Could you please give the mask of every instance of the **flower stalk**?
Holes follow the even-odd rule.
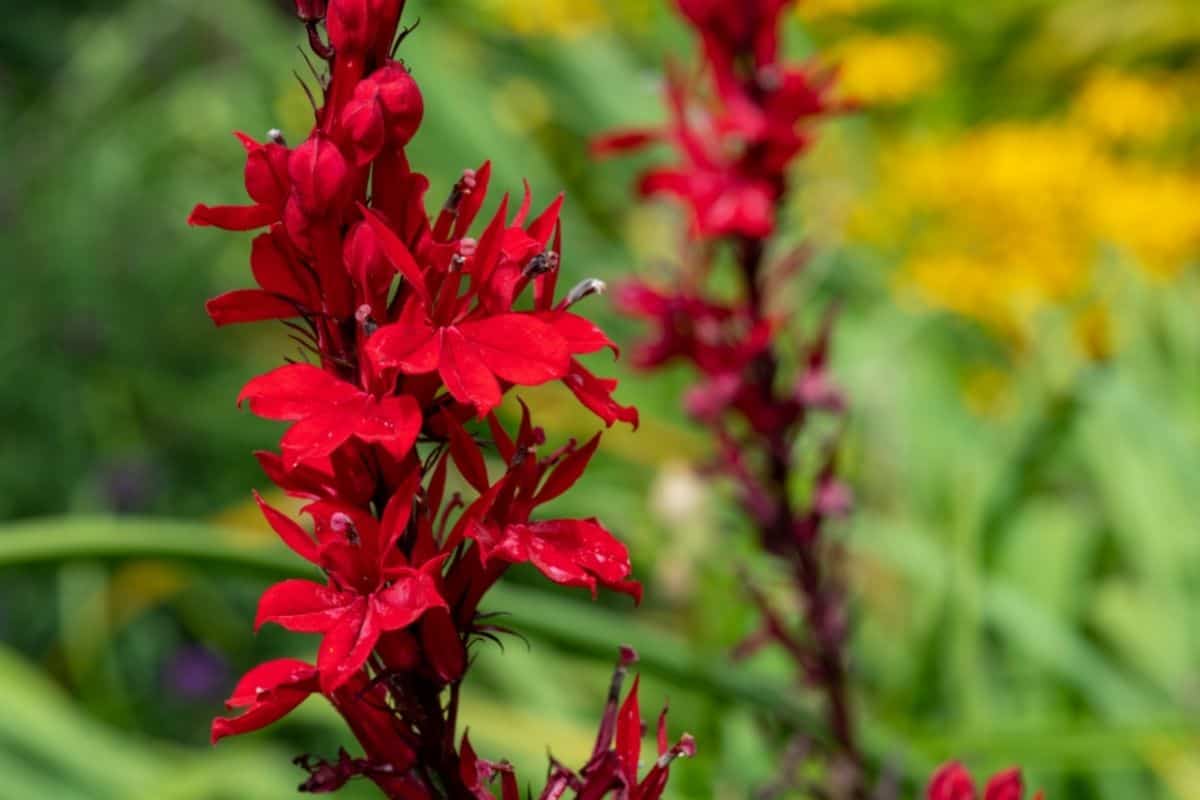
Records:
[[[569,308],[603,286],[586,280],[556,303],[561,257],[560,196],[535,215],[529,189],[513,212],[507,195],[483,230],[473,234],[489,188],[490,163],[465,171],[434,218],[424,210],[429,179],[411,169],[405,150],[423,121],[424,99],[407,66],[392,55],[413,28],[400,28],[403,0],[296,0],[316,60],[326,65],[313,90],[314,128],[294,149],[277,130],[264,143],[238,133],[247,155],[245,181],[250,205],[196,206],[191,224],[257,233],[249,261],[257,285],[211,299],[207,310],[217,325],[281,320],[305,356],[249,381],[237,400],[258,416],[288,423],[278,451],[256,454],[266,474],[284,493],[304,500],[305,526],[256,496],[266,520],[306,574],[269,587],[260,600],[255,622],[320,636],[315,662],[281,658],[255,667],[237,684],[227,705],[240,713],[213,721],[212,741],[265,728],[315,694],[339,711],[362,754],[341,750],[331,760],[303,754],[295,762],[308,772],[301,791],[331,793],[355,778],[371,780],[388,799],[518,799],[523,792],[509,763],[480,758],[459,721],[459,692],[478,644],[509,632],[479,610],[483,597],[513,564],[529,563],[555,583],[597,591],[602,587],[641,599],[625,546],[596,519],[544,519],[536,511],[582,478],[601,436],[546,452],[547,436],[522,402],[519,425],[508,427],[495,412],[512,389],[558,381],[605,424],[637,423],[637,411],[612,399],[617,382],[592,375],[579,358],[615,346],[598,327]],[[663,794],[673,758],[694,752],[690,736],[671,746],[660,716],[657,761],[639,778],[642,726],[635,683],[622,704],[616,679],[592,758],[578,771],[554,763],[543,796],[655,800]],[[618,678],[634,660],[633,651],[622,651]]]
[[[596,140],[594,148],[600,155],[638,149],[654,142],[669,145],[678,157],[675,165],[652,168],[641,175],[637,189],[642,197],[665,195],[681,203],[689,220],[686,266],[671,288],[638,281],[618,289],[618,303],[627,313],[649,320],[654,334],[634,353],[637,365],[652,369],[674,359],[691,363],[700,377],[685,399],[690,415],[713,431],[716,439],[716,471],[731,480],[762,548],[782,563],[800,603],[799,624],[773,608],[765,593],[752,585],[747,588],[761,611],[762,627],[736,649],[743,656],[769,643],[779,646],[795,660],[798,673],[823,696],[827,729],[825,797],[866,798],[869,778],[855,726],[847,645],[847,616],[842,551],[824,532],[829,521],[850,511],[851,493],[835,476],[836,435],[816,454],[797,454],[795,441],[819,414],[840,415],[846,402],[827,372],[833,317],[830,313],[817,331],[794,347],[795,313],[772,302],[778,286],[795,268],[798,255],[777,256],[774,235],[789,189],[789,166],[810,146],[812,124],[844,108],[830,97],[830,77],[807,66],[784,62],[779,51],[780,27],[788,0],[676,0],[677,7],[701,41],[709,90],[691,85],[675,70],[668,72],[666,96],[672,120],[659,130],[622,130]],[[739,290],[731,301],[709,287],[723,253],[737,273]],[[805,472],[805,458],[816,460],[810,496],[798,499],[794,493]],[[809,739],[812,732],[796,731],[798,739]],[[807,744],[790,750],[810,754]],[[780,792],[793,787],[777,782]],[[784,355],[799,350],[800,359]]]

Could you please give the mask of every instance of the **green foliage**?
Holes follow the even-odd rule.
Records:
[[[297,639],[266,630],[254,641],[244,634],[261,586],[299,564],[247,523],[241,507],[259,480],[250,450],[270,444],[277,430],[233,408],[240,383],[290,351],[280,330],[213,331],[202,310],[205,298],[245,282],[245,243],[184,227],[192,202],[234,200],[242,163],[230,130],[302,132],[307,101],[284,67],[303,68],[298,56],[281,58],[302,35],[274,2],[93,2],[12,10],[0,38],[0,115],[3,335],[0,339],[0,520],[0,771],[0,799],[277,798],[301,776],[286,763],[297,752],[333,753],[343,738],[334,718],[314,703],[277,731],[207,749],[206,724],[239,671],[266,657],[296,654]],[[845,299],[835,367],[855,401],[845,467],[860,504],[845,532],[858,625],[853,657],[870,751],[918,777],[944,757],[965,757],[983,769],[1023,762],[1052,800],[1196,797],[1200,692],[1200,536],[1192,505],[1200,487],[1200,281],[1192,274],[1165,288],[1120,272],[1111,291],[1121,344],[1110,363],[1066,371],[1071,355],[1045,351],[1013,370],[1006,412],[981,417],[963,401],[963,376],[996,351],[973,327],[897,305],[875,255],[847,246],[816,259],[791,300],[798,307]],[[773,652],[733,665],[726,653],[755,623],[741,590],[741,570],[773,581],[720,490],[700,485],[686,466],[703,460],[703,440],[677,409],[683,374],[649,380],[626,374],[621,397],[642,407],[643,431],[610,433],[584,486],[559,504],[565,513],[601,514],[629,541],[649,594],[644,608],[546,589],[519,572],[492,600],[531,641],[481,650],[464,715],[483,754],[513,756],[525,776],[541,773],[545,745],[568,761],[586,751],[617,641],[641,650],[645,705],[670,697],[672,726],[697,735],[699,756],[675,770],[673,798],[738,798],[769,777],[777,722],[811,719],[811,699],[792,685],[788,665]],[[463,168],[491,157],[504,187],[568,190],[565,268],[579,278],[659,269],[674,247],[667,218],[631,210],[627,192],[635,165],[592,163],[584,141],[600,129],[659,118],[655,71],[660,51],[684,52],[678,30],[666,22],[576,41],[517,39],[465,4],[422,4],[422,24],[404,48],[426,93],[429,119],[411,154],[431,174],[433,203]],[[989,70],[1049,13],[1043,3],[959,4],[908,2],[882,5],[878,25],[919,24],[979,43],[961,77],[964,87],[1026,81]],[[933,121],[987,115],[962,87],[925,111]],[[552,438],[591,434],[592,421],[558,414],[549,389],[542,421]],[[833,139],[861,158],[875,145],[863,119],[839,124]],[[211,683],[182,691],[175,673],[196,655]],[[1052,103],[1054,84],[1008,104]],[[1047,74],[1070,76],[1082,44]],[[634,330],[614,318],[609,327],[626,343]],[[1163,46],[1180,59],[1195,45]]]

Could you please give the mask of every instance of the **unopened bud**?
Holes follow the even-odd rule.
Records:
[[[305,23],[315,23],[325,18],[328,0],[296,0],[297,17]]]
[[[564,309],[570,307],[588,296],[602,294],[606,291],[607,285],[604,281],[596,278],[587,278],[582,281],[572,288],[564,298],[562,305]]]
[[[635,649],[628,645],[621,645],[619,649],[619,664],[622,666],[628,666],[638,661],[638,655]]]

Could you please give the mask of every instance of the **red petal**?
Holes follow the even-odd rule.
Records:
[[[950,762],[939,768],[932,778],[926,793],[927,800],[975,800],[975,789],[973,780],[964,766],[958,762]]]
[[[213,744],[226,736],[244,733],[260,729],[280,719],[318,690],[316,668],[298,659],[278,659],[254,667],[240,680],[226,704],[230,708],[248,708],[246,712],[237,717],[215,719],[212,726],[211,737]]]
[[[500,257],[504,234],[509,198],[506,193],[496,213],[480,238],[475,255],[471,261],[470,270],[478,285],[484,285],[496,266]]]
[[[532,205],[532,191],[527,179],[522,179],[523,187],[523,192],[522,201],[512,221],[512,226],[517,227],[523,227]]]
[[[362,414],[342,407],[333,406],[331,410],[309,415],[290,427],[281,440],[281,449],[288,469],[294,469],[302,465],[310,465],[329,456],[351,438],[356,432]]]
[[[983,800],[1021,800],[1023,796],[1023,780],[1020,768],[1012,768],[996,774],[988,782],[984,791]]]
[[[619,712],[616,736],[616,748],[627,783],[631,786],[637,785],[638,764],[640,759],[642,728],[638,698],[638,690],[641,676],[636,676],[630,691]]]
[[[658,755],[661,757],[667,753],[670,747],[667,726],[667,720],[668,708],[664,705],[658,718],[656,729],[657,734],[656,739]]]
[[[211,226],[233,231],[245,231],[267,226],[279,220],[281,215],[278,210],[263,205],[245,206],[209,206],[198,203],[189,216],[187,224],[195,226]]]
[[[309,683],[315,676],[316,669],[300,659],[282,658],[263,663],[251,669],[239,680],[225,706],[232,709],[249,706],[258,700],[263,693],[287,686],[303,686]]]
[[[279,511],[268,505],[257,492],[253,492],[255,499],[267,522],[285,544],[297,554],[314,564],[320,563],[316,544],[308,533],[294,521]]]
[[[412,286],[422,300],[427,304],[431,302],[422,271],[405,244],[378,213],[360,204],[364,219],[379,239],[379,243],[385,255],[392,264]]]
[[[289,188],[289,182],[287,168],[291,152],[284,146],[272,143],[260,144],[247,137],[243,141],[244,146],[249,142],[244,178],[247,192],[256,203],[279,210],[283,208]]]
[[[287,319],[299,316],[296,303],[256,289],[233,290],[206,302],[206,311],[217,326],[277,319]]]
[[[395,458],[401,458],[410,451],[420,431],[423,421],[421,410],[413,397],[405,395],[384,398],[378,401],[370,400],[366,402],[360,417],[354,424],[353,435],[361,441],[382,444]]]
[[[595,520],[571,520],[567,519],[508,525],[502,529],[495,526],[471,525],[467,532],[481,546],[481,554],[487,559],[499,558],[512,563],[530,562],[551,580],[562,585],[582,587],[595,592],[597,581],[609,588],[640,599],[640,585],[628,579],[631,569],[627,549]]]
[[[253,240],[251,254],[251,269],[256,281],[262,289],[273,294],[297,300],[306,300],[309,295],[308,289],[299,280],[291,262],[274,234],[268,233],[258,236]]]
[[[511,438],[501,425],[498,418],[494,414],[490,414],[487,419],[492,438],[499,453],[505,464],[509,464],[515,452],[515,446]]]
[[[569,372],[563,379],[563,383],[572,391],[583,405],[602,419],[610,427],[616,421],[628,422],[636,429],[639,422],[638,410],[632,406],[623,406],[616,403],[611,396],[617,385],[615,380],[598,378],[585,368],[576,360],[572,359]]]
[[[649,196],[654,194],[663,193],[671,194],[685,198],[691,198],[692,180],[690,175],[676,169],[658,169],[649,171],[643,175],[638,184],[638,192],[643,196]]]
[[[447,413],[444,418],[449,434],[450,452],[459,471],[469,484],[481,494],[487,491],[489,483],[485,460],[481,450],[471,437],[456,420]]]
[[[425,499],[431,515],[440,510],[445,491],[445,486],[447,474],[448,452],[443,451],[434,468],[429,482],[425,491]]]
[[[559,216],[564,200],[564,194],[560,193],[539,216],[532,221],[526,229],[528,236],[537,241],[544,247],[548,241],[558,223]]]
[[[322,691],[328,695],[344,684],[363,666],[377,643],[381,632],[365,598],[356,597],[324,637],[319,648],[317,663]]]
[[[371,601],[373,612],[378,618],[380,629],[388,631],[402,629],[413,623],[431,608],[446,608],[446,604],[438,591],[435,579],[426,571],[403,568],[395,573],[388,572],[396,575],[391,586],[373,595]]]
[[[479,772],[478,758],[469,740],[469,731],[464,731],[460,747],[459,766],[460,778],[466,787],[473,792],[480,787],[481,779]]]
[[[457,328],[446,328],[443,334],[439,372],[450,394],[460,402],[474,405],[480,417],[499,404],[501,397],[500,387],[491,371],[481,358],[474,344],[468,342]]]
[[[386,505],[380,524],[381,537],[380,548],[381,560],[387,561],[389,555],[396,550],[396,542],[405,532],[412,516],[414,500],[422,477],[420,470],[413,469],[412,473],[396,491]]]
[[[574,355],[593,353],[608,346],[616,356],[620,354],[618,348],[597,325],[590,320],[573,313],[565,311],[536,312],[538,319],[553,327],[556,332],[566,340],[570,353]]]
[[[260,599],[255,624],[256,630],[267,622],[273,622],[288,630],[299,632],[322,632],[330,630],[358,598],[310,581],[299,579],[289,579],[268,588]]]
[[[595,138],[590,144],[590,150],[592,154],[600,157],[618,154],[631,150],[639,149],[658,140],[661,135],[658,131],[649,129],[630,129],[614,131]]]
[[[278,420],[296,420],[331,406],[349,401],[363,394],[354,386],[315,366],[307,364],[289,364],[255,378],[246,384],[238,398],[238,405],[247,401],[252,412],[261,417]]]
[[[440,330],[421,324],[408,324],[400,322],[382,327],[373,334],[366,345],[366,351],[372,362],[381,369],[398,369],[404,374],[422,374],[437,370],[442,346]]]
[[[569,454],[556,466],[534,498],[534,503],[539,505],[549,501],[559,496],[569,489],[579,479],[596,450],[600,440],[599,432],[581,448]]]
[[[462,323],[458,328],[462,335],[474,348],[479,357],[493,373],[510,382],[521,385],[534,385],[565,376],[571,362],[566,341],[550,326],[531,315],[515,313],[500,315],[476,321]]]

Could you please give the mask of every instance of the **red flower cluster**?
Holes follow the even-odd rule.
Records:
[[[422,122],[423,96],[405,65],[392,59],[404,0],[296,0],[314,52],[328,67],[310,136],[293,149],[277,131],[263,144],[239,133],[247,154],[245,182],[251,205],[196,207],[189,222],[235,230],[265,229],[253,241],[250,261],[257,288],[232,291],[209,302],[208,311],[217,325],[282,319],[314,363],[290,363],[248,382],[238,399],[259,416],[290,423],[277,453],[258,454],[265,472],[285,493],[305,500],[312,531],[259,500],[270,527],[324,580],[288,579],[264,592],[255,622],[322,636],[314,666],[294,659],[273,660],[246,673],[227,703],[241,714],[213,722],[212,739],[256,730],[281,718],[311,694],[321,694],[340,712],[365,753],[358,759],[343,751],[335,761],[298,760],[311,773],[304,790],[333,791],[355,776],[366,776],[392,798],[490,798],[490,779],[499,776],[504,799],[517,800],[517,783],[507,764],[483,762],[457,733],[458,693],[473,642],[500,632],[478,614],[481,598],[512,564],[530,563],[557,584],[640,594],[625,547],[594,519],[533,520],[534,509],[567,491],[583,475],[600,437],[541,455],[545,437],[526,407],[518,429],[510,435],[494,412],[508,389],[559,380],[608,425],[619,420],[636,424],[636,411],[612,400],[615,381],[594,377],[577,358],[613,345],[600,329],[569,309],[603,285],[585,280],[558,301],[561,197],[534,216],[529,190],[511,218],[507,196],[477,239],[468,235],[488,193],[490,164],[465,172],[434,219],[424,209],[429,180],[411,169],[404,150]],[[640,784],[636,774],[641,730],[635,688],[620,714],[606,716],[593,759],[577,774],[556,767],[544,797],[560,797],[569,787],[584,797],[658,798],[671,757],[690,752],[690,741],[668,748],[660,720],[660,760]],[[446,489],[452,465],[474,498]],[[488,470],[483,448],[491,448],[504,466],[498,476]]]
[[[712,105],[701,112],[689,95],[689,88],[679,70],[668,71],[666,97],[673,121],[663,129],[624,129],[600,138],[593,144],[596,153],[607,154],[640,148],[657,140],[672,145],[680,160],[676,166],[652,169],[643,175],[638,189],[643,196],[666,194],[679,198],[690,210],[694,235],[700,238],[740,237],[765,238],[774,230],[776,209],[786,190],[785,172],[790,162],[807,148],[811,140],[803,126],[833,110],[827,76],[779,61],[779,19],[790,0],[677,0],[677,6],[701,37],[715,89]]]
[[[927,800],[976,800],[979,796],[976,791],[975,783],[969,772],[961,763],[951,762],[942,766],[933,776],[926,792]],[[990,778],[984,789],[982,800],[1024,800],[1024,787],[1021,771],[1015,767],[998,773]],[[1043,800],[1043,794],[1038,791],[1031,800]]]
[[[736,650],[742,655],[766,644],[780,645],[795,661],[800,674],[824,694],[832,748],[829,754],[830,797],[866,797],[868,782],[853,726],[845,651],[847,613],[839,573],[840,551],[822,535],[826,521],[849,511],[851,492],[835,478],[833,440],[805,466],[793,445],[815,413],[841,413],[845,400],[827,375],[832,314],[806,342],[779,344],[791,320],[767,302],[804,261],[802,253],[772,254],[768,248],[788,187],[788,168],[810,143],[809,125],[840,109],[830,96],[830,78],[806,66],[788,63],[780,57],[780,28],[788,0],[675,0],[679,10],[698,34],[711,89],[688,86],[678,70],[669,71],[666,98],[672,122],[661,130],[622,130],[595,141],[594,149],[602,154],[639,148],[657,141],[671,146],[678,160],[674,166],[650,169],[640,177],[640,195],[666,194],[683,203],[696,245],[687,257],[688,271],[664,288],[638,282],[621,288],[617,302],[627,313],[648,320],[654,333],[635,353],[636,363],[649,369],[677,359],[691,364],[700,377],[685,398],[688,412],[716,434],[717,470],[732,479],[764,550],[779,558],[793,580],[803,622],[799,626],[770,606],[763,592],[750,588],[762,611],[763,625]],[[724,244],[738,266],[739,292],[734,298],[708,286]],[[803,473],[817,476],[807,499],[798,503],[794,490]]]

